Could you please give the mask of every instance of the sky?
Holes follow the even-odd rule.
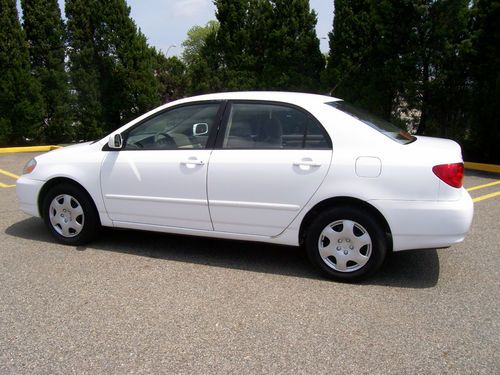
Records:
[[[197,25],[203,26],[210,20],[215,19],[215,7],[212,0],[126,0],[131,9],[131,16],[147,38],[150,45],[154,46],[170,56],[182,54],[181,42],[186,39],[187,32],[192,26]],[[310,0],[310,5],[318,15],[317,34],[320,39],[320,48],[322,52],[328,52],[328,42],[327,37],[332,28],[333,16],[333,0]],[[64,0],[58,0],[61,9],[64,13]]]

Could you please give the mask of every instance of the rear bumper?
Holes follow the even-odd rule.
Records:
[[[44,182],[36,180],[30,179],[22,175],[16,182],[16,190],[19,202],[20,208],[24,212],[33,216],[40,217],[40,214],[38,208],[38,198],[39,194]]]
[[[374,200],[369,202],[378,208],[387,220],[391,230],[393,239],[393,250],[397,251],[415,249],[447,247],[462,241],[470,228],[473,216],[473,202],[467,191],[462,189],[460,199],[455,201],[409,201],[387,200]]]

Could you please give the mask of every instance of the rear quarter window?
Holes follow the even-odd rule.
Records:
[[[417,139],[413,136],[406,131],[401,129],[389,122],[364,110],[343,101],[328,102],[326,104],[337,109],[358,120],[397,142],[401,144],[409,144]]]

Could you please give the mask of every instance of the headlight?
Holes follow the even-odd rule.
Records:
[[[23,174],[28,174],[32,172],[35,168],[37,164],[36,160],[34,158],[27,162],[23,169]]]

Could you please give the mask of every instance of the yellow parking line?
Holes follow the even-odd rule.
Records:
[[[465,162],[464,164],[466,169],[470,169],[483,171],[495,173],[500,173],[500,165],[489,164],[470,162]]]
[[[14,174],[10,172],[6,171],[2,169],[0,169],[0,173],[12,178],[17,179],[21,176],[19,176]]]
[[[0,148],[0,154],[9,153],[31,152],[39,152],[50,151],[62,147],[60,146],[51,145],[47,146],[36,146],[20,147],[16,147]]]
[[[476,186],[469,188],[467,188],[467,191],[472,191],[492,186],[499,184],[500,184],[500,180],[498,180],[493,182],[481,185]]]
[[[473,202],[477,202],[491,198],[498,196],[500,196],[500,191],[498,191],[493,193],[484,195],[473,199]]]
[[[8,185],[0,182],[0,187],[3,188],[10,188],[16,186],[15,184],[13,185]]]

